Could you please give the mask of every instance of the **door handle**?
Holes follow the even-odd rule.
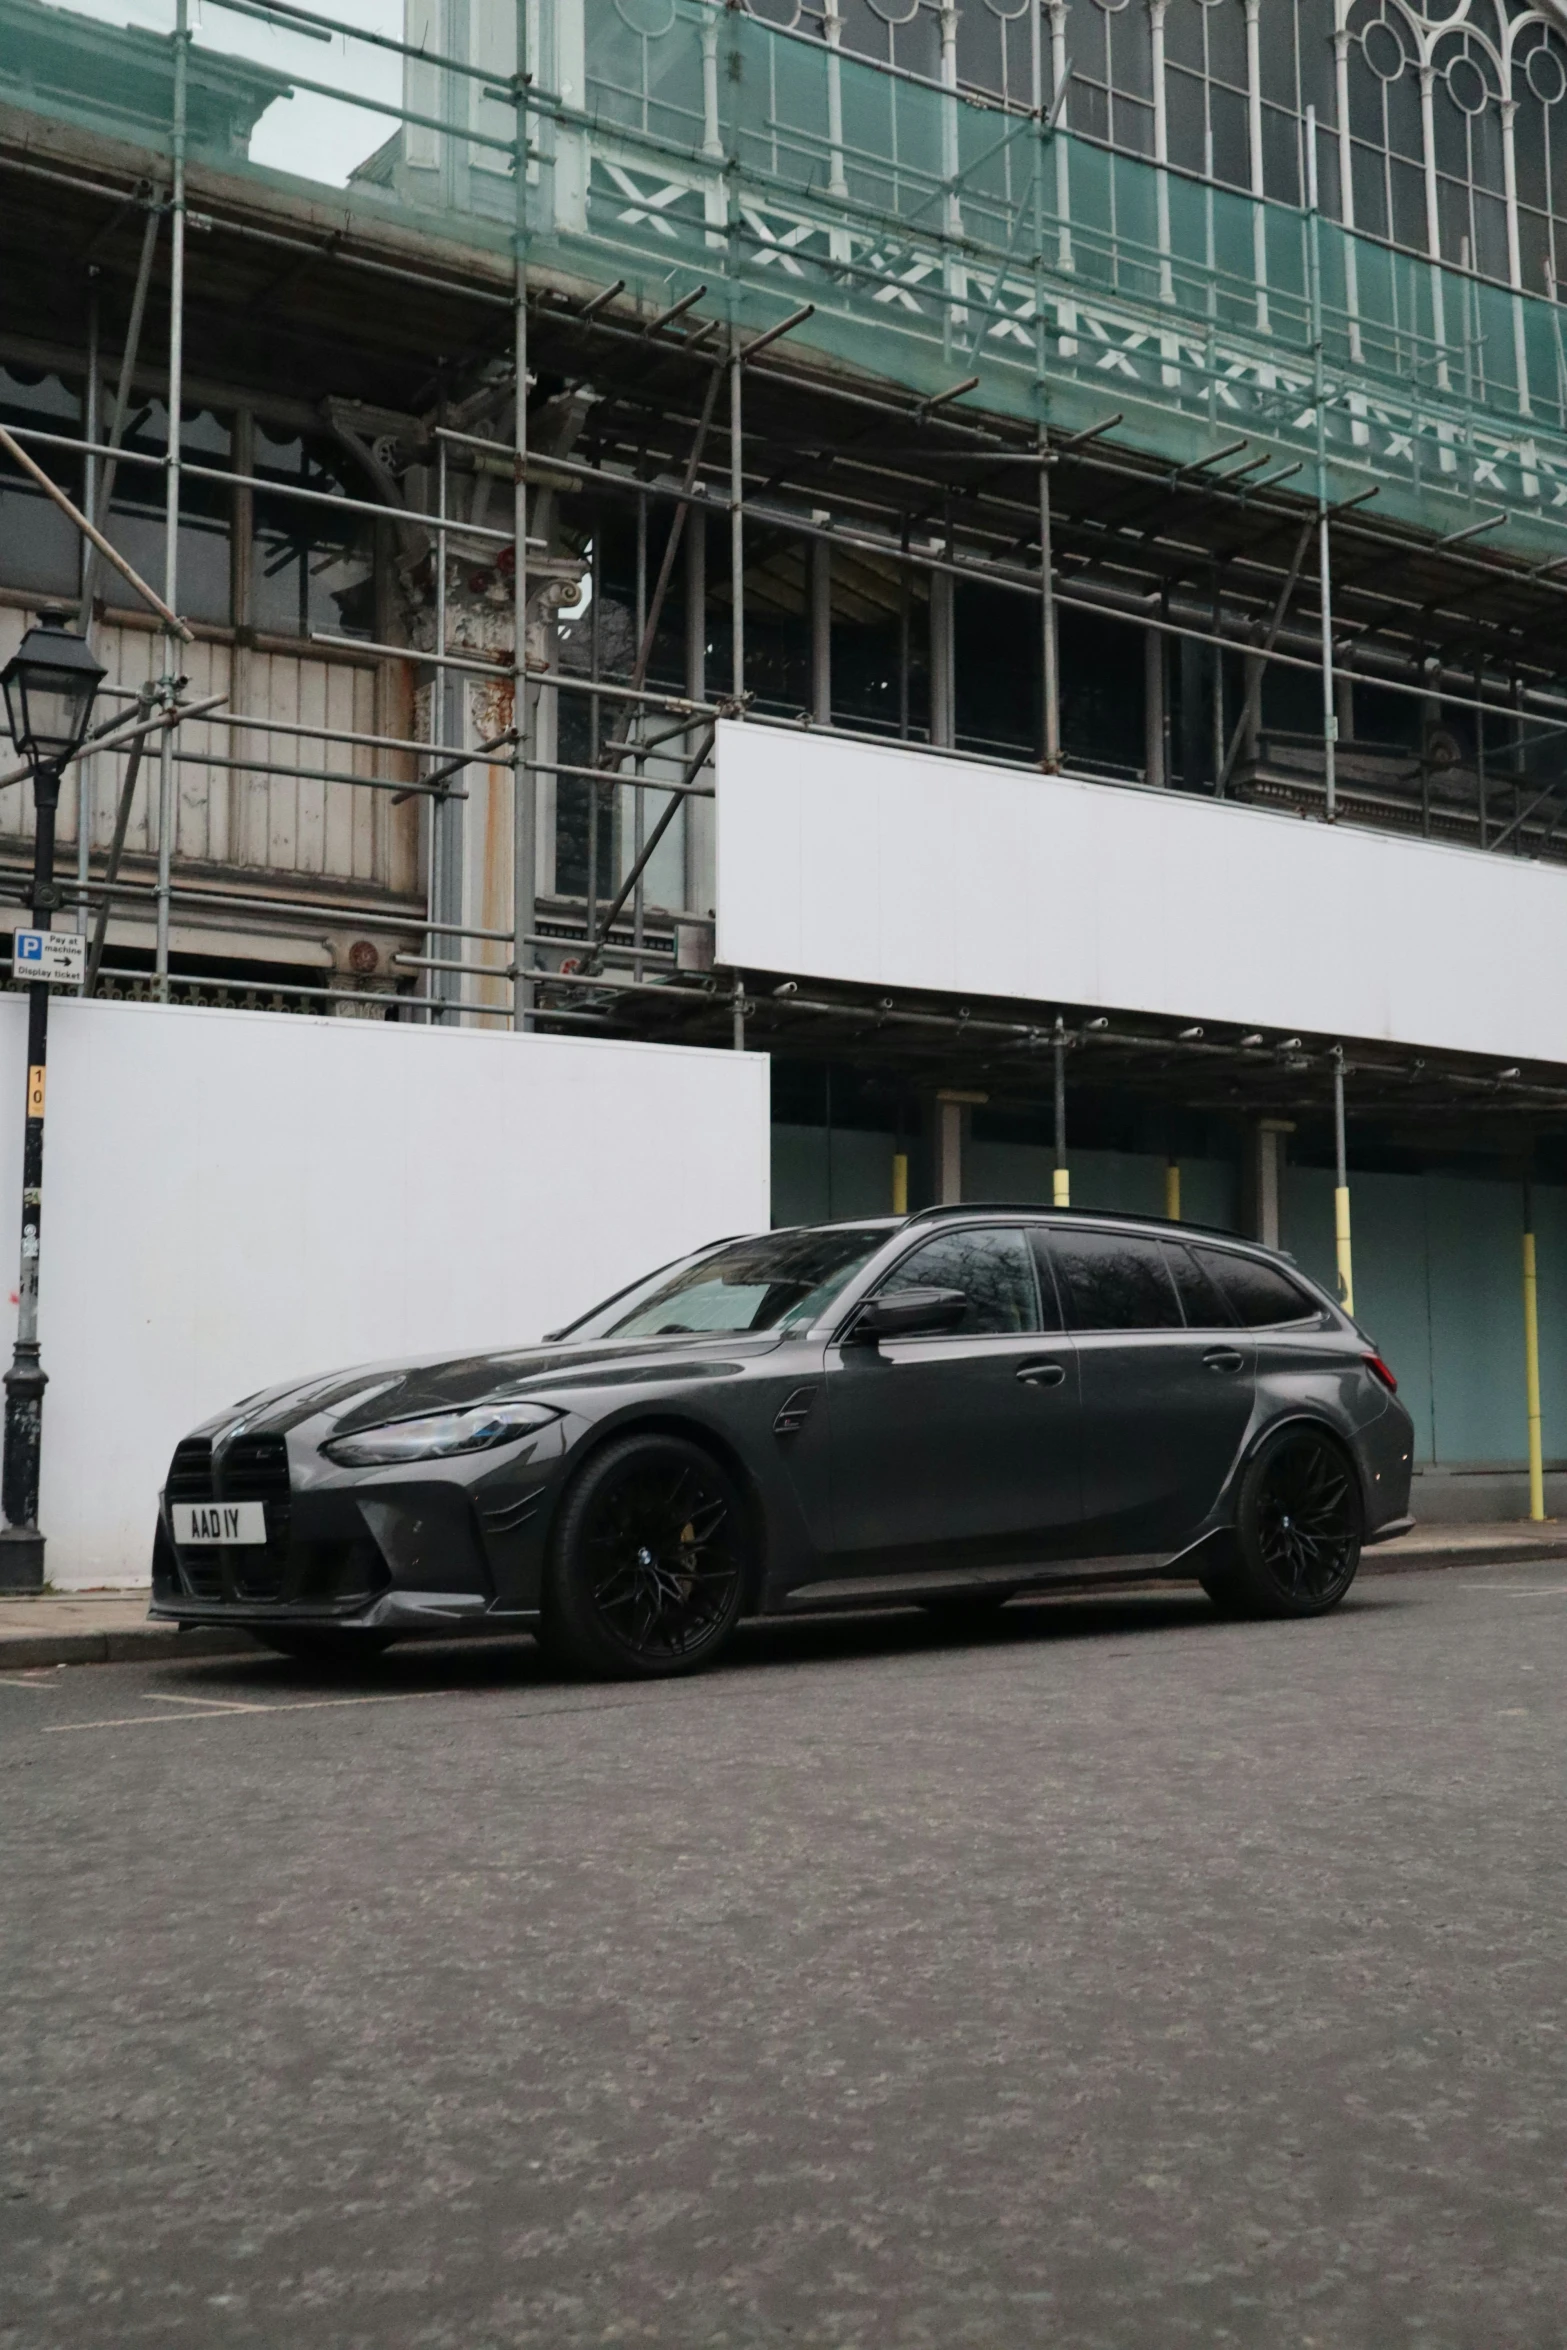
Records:
[[[1238,1350],[1222,1348],[1208,1351],[1202,1359],[1205,1367],[1214,1372],[1229,1373],[1238,1371],[1243,1367],[1244,1357]]]
[[[1044,1362],[1024,1366],[1017,1371],[1016,1378],[1021,1383],[1053,1388],[1062,1384],[1066,1376],[1065,1367],[1058,1362]]]

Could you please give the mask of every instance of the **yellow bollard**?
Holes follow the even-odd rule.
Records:
[[[1354,1312],[1350,1208],[1350,1193],[1347,1184],[1335,1188],[1335,1231],[1338,1283],[1341,1302],[1346,1313],[1352,1317]]]
[[[1181,1220],[1181,1185],[1179,1164],[1172,1160],[1167,1162],[1165,1173],[1165,1215],[1168,1220]]]
[[[900,1217],[908,1214],[908,1158],[905,1153],[899,1152],[894,1154],[892,1162],[892,1212]]]
[[[1525,1331],[1530,1519],[1538,1523],[1545,1519],[1539,1364],[1539,1345],[1535,1234],[1527,1230],[1523,1236],[1523,1287]]]
[[[1070,1207],[1070,1195],[1069,1174],[1067,1168],[1058,1165],[1053,1172],[1053,1205],[1061,1208]]]

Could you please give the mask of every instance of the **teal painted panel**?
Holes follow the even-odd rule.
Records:
[[[888,1133],[812,1125],[773,1124],[772,1131],[772,1218],[775,1227],[891,1213],[894,1140]]]
[[[1538,1187],[1535,1193],[1543,1448],[1547,1461],[1567,1459],[1567,1192],[1559,1187]]]
[[[772,1222],[777,1227],[824,1221],[828,1213],[828,1130],[820,1126],[774,1124],[771,1131]]]
[[[1424,1178],[1417,1176],[1351,1173],[1352,1243],[1356,1317],[1398,1377],[1400,1396],[1414,1419],[1416,1461],[1434,1460],[1436,1437]],[[1326,1169],[1286,1168],[1283,1243],[1305,1271],[1336,1296],[1337,1280],[1332,1172]]]
[[[894,1139],[891,1134],[850,1128],[833,1128],[830,1133],[828,1160],[828,1216],[833,1219],[886,1215],[892,1213]]]
[[[1237,1233],[1241,1230],[1240,1170],[1232,1163],[1220,1160],[1191,1159],[1180,1162],[1182,1219]]]
[[[1281,1245],[1310,1277],[1322,1283],[1332,1294],[1337,1294],[1334,1234],[1333,1177],[1330,1170],[1286,1166],[1281,1211]]]
[[[964,1186],[966,1197],[976,1201],[988,1199],[1050,1204],[1054,1161],[1049,1148],[1028,1144],[970,1140],[965,1154]]]
[[[1165,1214],[1165,1160],[1161,1155],[1084,1150],[1069,1157],[1073,1207],[1154,1216]],[[1054,1158],[1047,1146],[977,1141],[971,1143],[965,1159],[965,1194],[972,1199],[998,1199],[1051,1204]],[[1224,1161],[1188,1160],[1181,1162],[1182,1218],[1232,1230],[1238,1228],[1238,1182],[1235,1168]]]
[[[1524,1461],[1527,1453],[1521,1276],[1522,1191],[1518,1185],[1428,1174],[1423,1180],[1426,1199],[1436,1460],[1445,1464]]]
[[[1415,1459],[1435,1459],[1436,1433],[1435,1371],[1431,1337],[1430,1284],[1425,1187],[1419,1176],[1376,1174],[1352,1176],[1351,1195],[1356,1317],[1398,1377],[1400,1394],[1415,1423]]]

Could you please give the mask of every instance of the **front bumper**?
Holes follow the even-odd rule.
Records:
[[[423,1467],[360,1473],[335,1468],[312,1446],[274,1442],[269,1488],[249,1490],[221,1455],[201,1472],[177,1459],[160,1504],[152,1564],[152,1618],[189,1625],[437,1631],[490,1621],[525,1622],[537,1614],[546,1497],[557,1462],[514,1457],[507,1464],[465,1459],[444,1464],[438,1476]],[[172,1500],[262,1500],[267,1542],[253,1546],[180,1546],[173,1538]],[[204,1473],[209,1492],[190,1490]]]

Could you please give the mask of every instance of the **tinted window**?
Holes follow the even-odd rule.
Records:
[[[1051,1248],[1069,1328],[1077,1330],[1139,1330],[1181,1328],[1182,1317],[1161,1244],[1109,1234],[1055,1229],[1051,1235]]]
[[[961,1331],[965,1333],[1010,1333],[1034,1331],[1039,1325],[1034,1273],[1029,1251],[1021,1231],[987,1227],[944,1232],[923,1244],[901,1261],[881,1285],[883,1293],[910,1287],[932,1287],[961,1291],[970,1303]]]
[[[1188,1326],[1194,1328],[1230,1327],[1235,1318],[1206,1272],[1185,1245],[1165,1244],[1167,1258]]]
[[[1318,1309],[1285,1275],[1272,1266],[1223,1251],[1200,1248],[1194,1252],[1232,1307],[1236,1319],[1244,1326],[1259,1327],[1299,1320]]]

